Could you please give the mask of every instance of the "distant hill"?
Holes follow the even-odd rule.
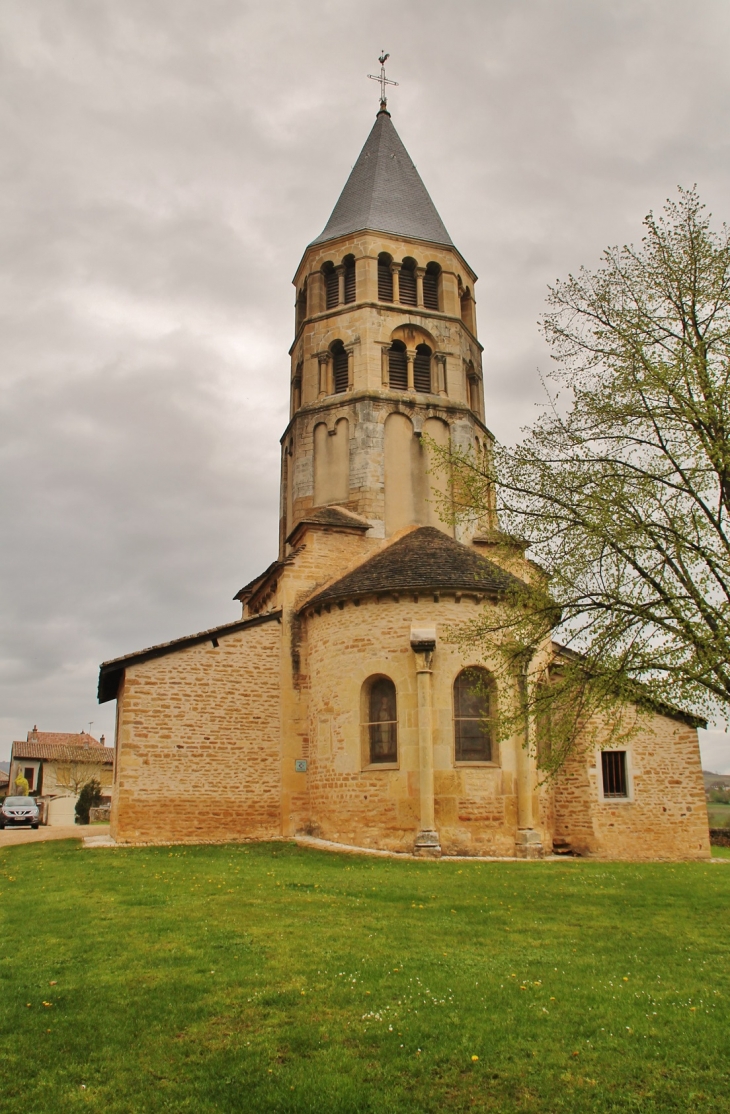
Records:
[[[3,772],[9,773],[9,769],[10,763],[7,761],[0,761],[0,771],[5,771]]]
[[[725,788],[730,788],[730,774],[718,774],[708,771],[703,771],[704,786],[706,791],[712,787],[721,786]]]

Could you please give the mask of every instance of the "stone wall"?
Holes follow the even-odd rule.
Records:
[[[112,811],[112,836],[121,842],[197,842],[214,840],[275,838],[281,835],[281,743],[279,691],[281,626],[275,619],[220,637],[217,648],[210,642],[180,649],[161,657],[128,667],[119,698],[116,775]]]
[[[410,852],[419,826],[419,776],[416,662],[409,642],[411,622],[436,623],[439,640],[433,660],[434,765],[436,823],[445,853],[514,855],[517,824],[518,739],[502,741],[496,763],[457,766],[454,760],[453,681],[463,666],[478,663],[444,640],[449,624],[476,617],[478,607],[470,598],[415,601],[411,598],[398,602],[391,598],[334,606],[306,620],[306,630],[310,716],[309,785],[312,832],[334,841]],[[396,685],[399,759],[397,768],[369,767],[365,731],[362,725],[361,696],[363,683],[376,673],[390,677]]]
[[[636,729],[619,749],[626,749],[629,780],[629,798],[603,800],[600,750],[596,744],[600,739],[600,730],[593,734],[585,750],[570,761],[558,777],[554,791],[555,838],[564,840],[578,852],[607,858],[631,860],[705,858],[710,854],[708,819],[696,729],[662,715],[641,715]]]

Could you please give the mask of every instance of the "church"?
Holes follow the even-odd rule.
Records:
[[[515,578],[530,581],[536,567],[500,534],[497,518],[452,527],[437,512],[450,493],[446,472],[434,468],[433,445],[483,452],[491,443],[475,308],[476,274],[455,246],[393,124],[384,96],[371,131],[323,231],[306,248],[296,273],[294,338],[291,346],[290,419],[281,439],[280,523],[277,560],[238,592],[241,619],[102,663],[98,700],[117,700],[111,834],[118,843],[135,844],[318,838],[338,845],[428,856],[540,857],[554,851],[614,859],[687,859],[709,857],[709,837],[696,720],[670,709],[643,717],[641,729],[620,747],[584,746],[552,780],[540,776],[532,734],[503,739],[494,727],[496,668],[487,656],[463,649],[449,633],[501,599]]]

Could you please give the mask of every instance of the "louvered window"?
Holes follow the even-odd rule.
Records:
[[[381,256],[378,261],[378,297],[380,301],[389,302],[393,302],[393,277],[391,272],[389,259],[383,259]]]
[[[425,308],[438,311],[440,307],[439,304],[439,274],[437,270],[427,269],[423,279],[423,295]]]
[[[408,384],[408,380],[407,359],[405,346],[400,342],[395,341],[389,352],[389,385],[392,390],[407,390]]]
[[[348,387],[348,354],[341,343],[332,349],[333,359],[333,369],[334,393],[343,393],[347,391]]]
[[[431,349],[426,345],[419,345],[416,349],[416,353],[414,361],[414,384],[416,392],[425,393],[431,393]]]
[[[333,268],[325,272],[326,296],[326,309],[335,308],[339,303],[339,279],[337,273]]]
[[[356,280],[355,261],[350,257],[345,261],[344,284],[344,299],[345,303],[353,303],[356,299]]]
[[[401,269],[399,276],[400,304],[416,306],[417,302],[417,293],[415,268],[404,263]]]
[[[454,691],[455,758],[457,762],[467,762],[492,761],[493,747],[493,683],[490,675],[486,670],[476,667],[472,667],[461,672],[455,680]]]
[[[626,798],[628,794],[628,784],[626,770],[626,751],[603,751],[601,755],[602,764],[603,794],[605,798]]]

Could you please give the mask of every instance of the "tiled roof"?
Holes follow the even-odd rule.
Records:
[[[85,745],[97,747],[102,745],[100,742],[88,733],[84,732],[73,733],[51,732],[38,731],[34,730],[28,733],[28,741],[52,745],[65,745],[74,746]]]
[[[13,759],[30,759],[53,760],[74,763],[86,763],[108,765],[113,765],[114,757],[114,749],[97,745],[66,745],[42,742],[24,741],[15,741],[13,745]],[[72,735],[65,738],[79,738]]]
[[[297,532],[302,525],[318,525],[336,528],[360,530],[364,532],[371,529],[372,524],[361,516],[340,506],[334,505],[330,506],[317,508],[307,513],[300,519],[287,537],[287,542]]]
[[[336,600],[389,592],[408,592],[427,593],[450,590],[498,596],[517,580],[491,561],[433,527],[422,527],[411,531],[364,562],[351,572],[325,588],[306,603],[305,608]]]
[[[381,110],[323,232],[312,243],[317,244],[364,229],[391,233],[415,239],[453,246],[451,239],[426,189],[387,112]]]

